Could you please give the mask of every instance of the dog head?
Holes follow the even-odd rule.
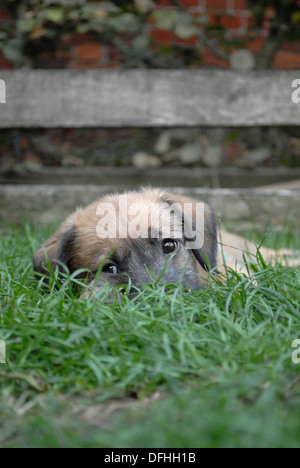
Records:
[[[65,220],[51,238],[42,245],[34,256],[34,270],[47,275],[47,262],[51,262],[52,268],[64,271],[62,264],[72,273],[82,268],[90,271],[88,280],[91,289],[99,291],[105,282],[115,286],[131,284],[133,288],[145,283],[153,282],[153,278],[160,277],[163,282],[173,284],[181,281],[185,287],[196,290],[206,284],[209,271],[216,267],[217,245],[217,233],[215,217],[211,209],[206,205],[191,199],[171,194],[161,190],[144,189],[139,191],[106,196],[84,209],[79,209]]]

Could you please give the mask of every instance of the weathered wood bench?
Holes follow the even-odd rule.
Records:
[[[63,127],[132,127],[216,126],[300,125],[300,106],[292,102],[293,91],[292,84],[300,76],[300,72],[288,71],[253,72],[245,74],[227,71],[166,70],[47,70],[19,71],[0,71],[0,78],[6,82],[6,104],[1,105],[0,116],[0,128]]]
[[[272,126],[300,126],[300,105],[292,101],[296,89],[291,86],[300,77],[300,73],[292,71],[238,73],[228,71],[186,70],[56,70],[0,71],[0,78],[7,86],[1,88],[0,113],[0,129],[24,128],[87,127],[215,127]],[[178,187],[172,190],[188,193],[208,201],[228,219],[270,219],[281,222],[290,217],[299,218],[300,191],[280,188],[239,190]],[[63,215],[77,205],[87,203],[99,195],[117,187],[105,185],[90,185],[86,187],[74,185],[0,185],[0,216],[17,221],[24,212],[34,217],[39,213],[48,219],[53,217],[53,207]],[[3,88],[5,92],[5,104],[3,97]]]

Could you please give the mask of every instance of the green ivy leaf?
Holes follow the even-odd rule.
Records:
[[[18,21],[17,26],[19,31],[23,33],[29,33],[33,31],[36,25],[36,20],[32,18],[28,18],[30,19],[23,19]]]
[[[295,23],[300,23],[300,12],[295,12],[292,17],[292,22]]]
[[[158,10],[153,13],[153,15],[157,29],[170,30],[172,30],[175,26],[177,22],[180,15],[179,13],[173,10],[167,11],[162,11]]]
[[[150,11],[156,6],[152,0],[134,0],[134,2],[138,10],[142,13],[146,13]]]
[[[175,35],[181,39],[190,39],[196,36],[197,34],[197,28],[192,24],[188,24],[180,23],[175,26],[174,31]]]
[[[89,32],[91,30],[91,26],[90,23],[81,23],[76,27],[76,31],[81,34],[83,34]]]
[[[195,22],[200,25],[205,25],[209,23],[209,19],[210,20],[208,15],[204,14],[203,14],[196,17]]]
[[[3,45],[2,50],[6,58],[11,61],[15,63],[18,63],[22,61],[23,54],[22,53],[22,46],[23,42],[19,39],[14,38],[14,39],[9,40]]]
[[[132,47],[136,50],[145,52],[149,47],[149,37],[141,35],[140,35],[135,38],[134,38],[132,42]]]
[[[136,16],[130,13],[125,13],[118,16],[111,18],[110,25],[115,29],[117,33],[125,33],[127,32],[132,33],[136,32],[139,26],[138,20]]]
[[[259,29],[260,27],[261,29],[264,20],[265,10],[263,5],[259,4],[255,4],[252,9],[252,13],[253,17],[254,27]]]
[[[56,23],[61,23],[64,19],[64,11],[62,8],[58,7],[54,8],[50,8],[45,10],[44,13],[44,18],[49,21]]]

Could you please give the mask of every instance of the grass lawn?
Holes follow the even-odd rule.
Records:
[[[6,342],[6,364],[0,364],[0,447],[300,447],[300,364],[292,363],[292,342],[300,337],[300,271],[281,265],[269,267],[263,263],[252,278],[231,277],[224,286],[216,284],[199,292],[184,292],[179,285],[169,292],[162,286],[150,286],[131,301],[125,296],[119,305],[106,304],[103,299],[93,302],[78,299],[72,292],[70,278],[59,291],[53,286],[51,294],[46,294],[34,278],[30,261],[35,248],[53,231],[37,226],[17,227],[0,227],[0,338]],[[264,245],[300,248],[300,233],[288,227],[285,232],[277,233],[271,230]],[[258,242],[262,239],[261,233],[254,233]]]

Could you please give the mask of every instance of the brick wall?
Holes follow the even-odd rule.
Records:
[[[255,55],[260,51],[268,34],[269,22],[274,14],[272,7],[268,10],[261,30],[253,30],[251,13],[248,8],[246,0],[181,0],[182,4],[188,8],[194,15],[205,14],[209,17],[209,25],[218,24],[224,26],[227,30],[228,37],[245,40],[245,47]],[[42,68],[68,68],[72,69],[93,68],[111,68],[123,66],[122,59],[116,48],[101,44],[92,34],[82,34],[68,35],[63,35],[55,53],[46,52],[40,53],[38,66]],[[297,41],[284,43],[282,49],[276,53],[273,63],[273,69],[300,69],[300,39]],[[152,38],[156,43],[164,45],[181,44],[196,45],[196,38],[185,40],[179,39],[170,31],[157,29],[154,24],[149,24],[150,34]],[[204,61],[202,66],[209,67],[226,68],[230,66],[228,61],[215,55],[203,47],[202,53]],[[12,64],[6,59],[0,49],[0,69],[12,68]],[[160,0],[157,4],[162,11],[166,11],[173,7],[168,0]],[[0,31],[2,22],[12,21],[6,11],[0,11]]]

